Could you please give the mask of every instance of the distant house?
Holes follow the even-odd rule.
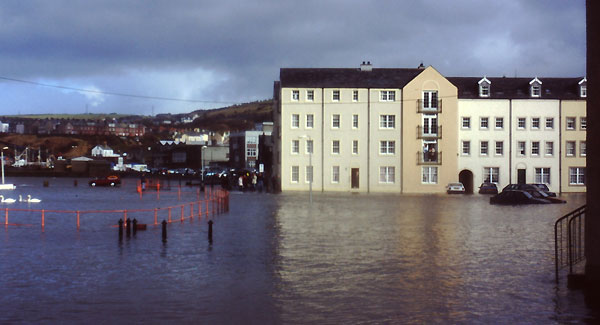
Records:
[[[0,122],[0,133],[8,133],[9,131],[9,123],[4,123]]]
[[[114,150],[109,147],[105,145],[96,145],[92,150],[92,156],[95,157],[106,157],[110,158],[119,157],[119,155],[114,153],[113,151]]]

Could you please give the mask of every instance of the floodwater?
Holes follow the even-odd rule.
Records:
[[[568,204],[532,206],[491,206],[484,195],[450,195],[315,194],[313,204],[309,203],[308,193],[265,194],[232,192],[230,213],[168,224],[168,243],[162,243],[160,227],[151,227],[119,242],[115,224],[122,212],[83,214],[78,231],[72,214],[48,214],[44,231],[40,228],[39,212],[10,212],[10,223],[21,224],[0,229],[0,323],[81,323],[85,322],[120,323],[183,323],[278,324],[309,323],[322,324],[375,323],[562,323],[599,322],[600,314],[586,307],[582,292],[566,290],[565,280],[557,286],[554,281],[553,225],[557,218],[586,203],[582,194],[567,195]],[[120,188],[89,188],[81,178],[75,188],[73,179],[50,179],[46,188],[41,178],[13,178],[7,180],[20,185],[16,191],[3,191],[6,198],[31,195],[42,200],[39,204],[14,203],[0,205],[0,221],[4,221],[3,208],[65,210],[106,210],[157,208],[196,200],[196,189],[184,188],[180,196],[174,187],[162,193],[160,199],[150,192],[141,197],[135,192],[135,180],[129,180]],[[129,212],[144,223],[152,223],[153,214]],[[213,243],[207,241],[207,219],[214,220]],[[179,217],[180,208],[173,208],[173,218]],[[167,217],[162,211],[158,221]]]

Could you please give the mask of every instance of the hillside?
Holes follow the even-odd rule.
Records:
[[[235,105],[223,108],[208,110],[198,110],[189,114],[198,114],[199,118],[192,123],[192,127],[205,129],[215,131],[224,131],[228,130],[235,131],[252,129],[256,123],[272,121],[272,100],[260,101]]]

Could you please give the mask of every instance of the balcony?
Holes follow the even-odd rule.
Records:
[[[424,103],[422,99],[418,99],[417,102],[417,113],[432,114],[438,113],[442,113],[442,101],[441,99],[437,101],[437,107],[424,107]]]
[[[442,137],[442,127],[440,124],[439,126],[435,126],[426,128],[426,129],[422,126],[417,126],[417,139],[441,139]]]
[[[417,152],[417,164],[420,165],[441,165],[442,163],[442,152],[424,152],[421,151]]]

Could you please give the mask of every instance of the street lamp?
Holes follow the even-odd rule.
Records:
[[[201,148],[201,168],[202,166],[201,172],[201,176],[202,186],[204,186],[204,152],[207,147],[208,146],[204,145]]]
[[[3,147],[1,151],[1,156],[2,164],[1,162],[2,168],[2,184],[5,184],[5,180],[4,167],[4,156],[3,154],[4,150],[10,149],[7,147]]]
[[[312,163],[312,156],[314,149],[314,143],[312,143],[312,138],[308,135],[303,135],[299,137],[303,139],[310,140],[311,142],[311,147],[309,151],[309,165],[311,172],[311,176],[309,180],[309,198],[311,205],[313,201],[312,189],[312,185],[314,176],[314,171]]]

